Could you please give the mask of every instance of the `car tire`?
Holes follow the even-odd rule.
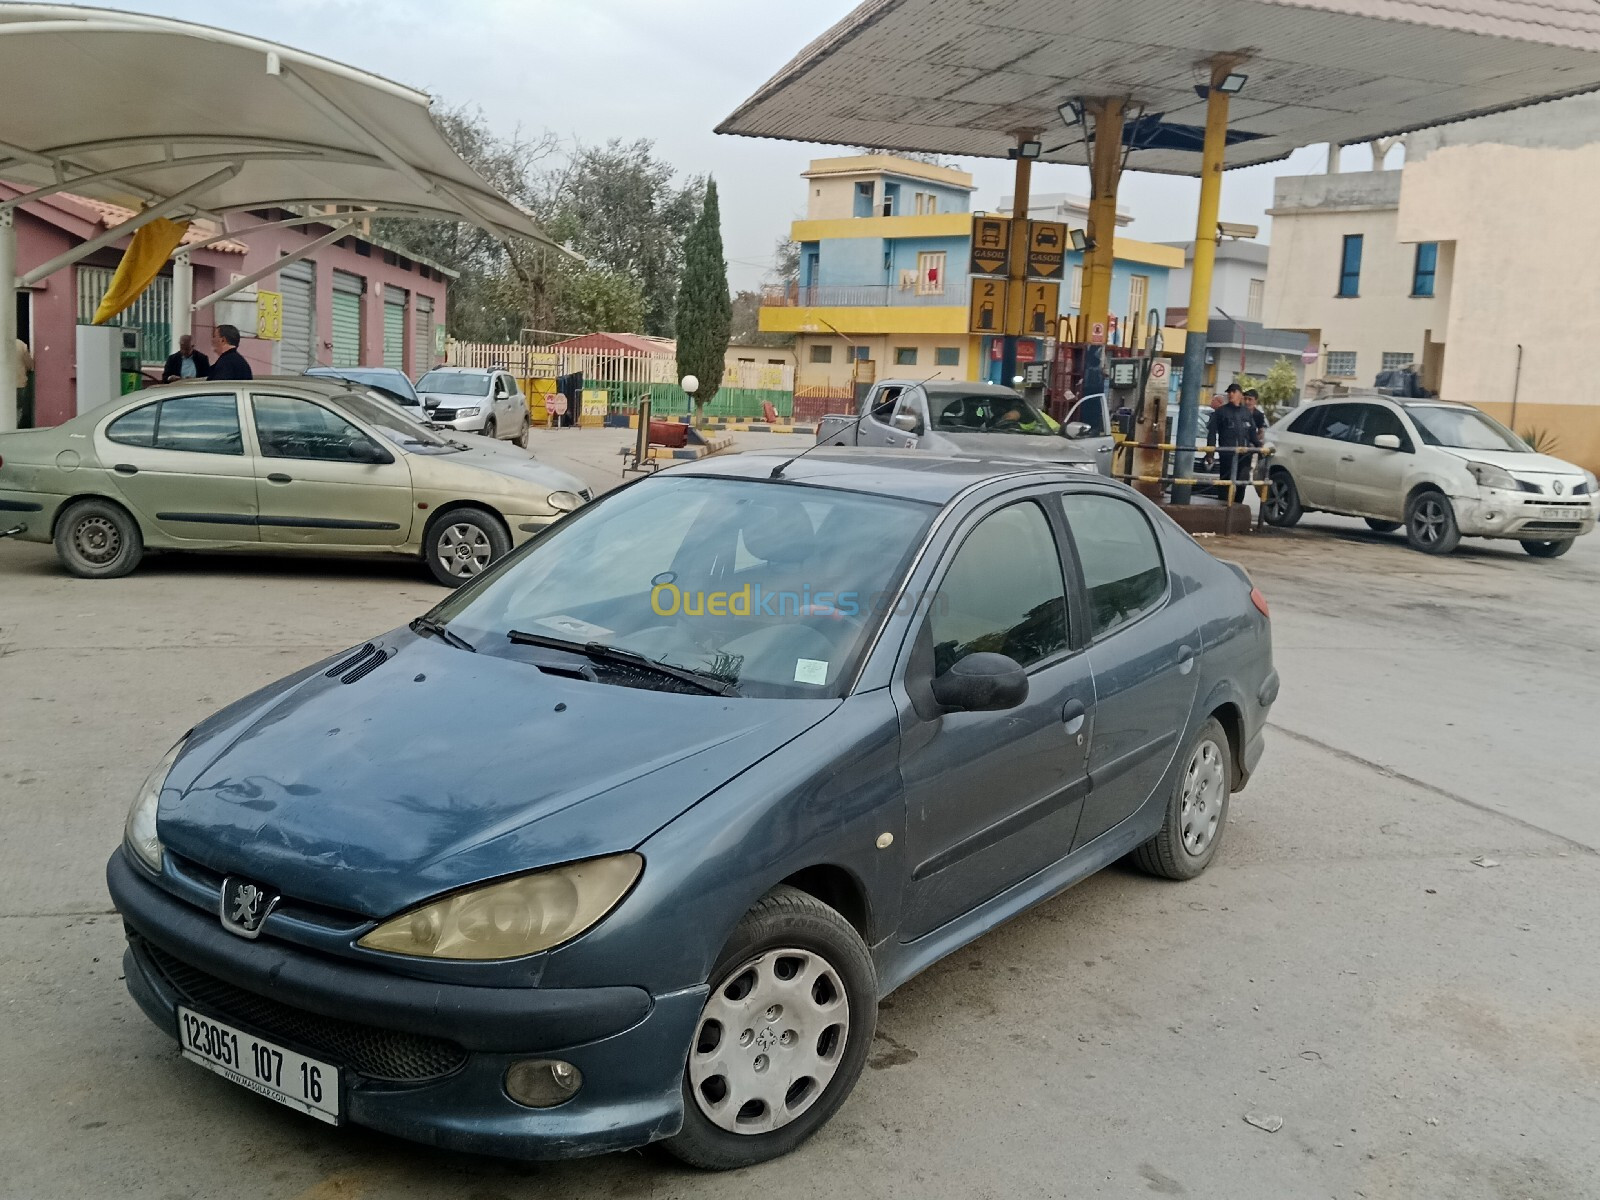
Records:
[[[1403,527],[1401,522],[1369,518],[1365,518],[1365,523],[1374,531],[1381,534],[1391,533]]]
[[[1522,548],[1531,556],[1548,559],[1563,556],[1572,546],[1575,539],[1565,539],[1541,541],[1537,540],[1525,540],[1521,541]]]
[[[430,523],[424,537],[423,551],[425,560],[436,581],[447,587],[456,588],[475,579],[511,549],[509,534],[498,518],[482,510],[473,508],[455,508],[438,513]]]
[[[1133,852],[1133,862],[1147,873],[1169,880],[1189,880],[1201,874],[1212,861],[1224,836],[1231,793],[1233,766],[1231,744],[1220,722],[1210,717],[1195,734],[1178,761],[1180,765],[1160,832]]]
[[[124,576],[132,572],[142,559],[144,550],[140,529],[135,519],[121,506],[108,500],[88,499],[70,505],[58,518],[53,542],[59,559],[69,573],[82,578],[108,579]]]
[[[1407,500],[1405,526],[1408,541],[1413,548],[1429,554],[1442,555],[1452,553],[1459,543],[1461,536],[1450,500],[1441,492],[1432,489],[1416,492]]]
[[[491,415],[486,418],[480,432],[481,436],[490,439],[494,439],[498,437],[498,429],[496,419]]]
[[[688,1052],[682,1084],[684,1123],[681,1131],[661,1144],[680,1161],[708,1171],[749,1167],[791,1152],[827,1122],[844,1102],[864,1069],[876,1025],[877,979],[871,956],[862,938],[840,913],[806,893],[785,884],[770,891],[742,918],[710,974],[711,987]],[[773,1116],[774,1105],[760,1093],[785,1087],[776,1104],[790,1109]]]
[[[1262,515],[1267,524],[1282,528],[1292,527],[1300,520],[1304,511],[1292,476],[1287,470],[1280,468],[1270,472]]]

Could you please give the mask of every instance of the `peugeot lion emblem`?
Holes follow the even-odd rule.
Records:
[[[257,939],[263,922],[281,900],[280,894],[269,892],[255,883],[229,876],[223,883],[220,914],[223,926],[231,932],[248,939]]]

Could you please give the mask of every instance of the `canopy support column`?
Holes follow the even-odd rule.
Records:
[[[17,243],[14,213],[8,210],[0,213],[0,434],[18,429],[18,389],[22,381],[17,351],[16,255]]]
[[[1085,252],[1083,264],[1084,280],[1080,320],[1085,326],[1079,334],[1087,344],[1082,394],[1086,396],[1106,392],[1104,366],[1105,346],[1109,333],[1110,294],[1113,271],[1118,189],[1123,159],[1124,100],[1117,96],[1087,103],[1085,107],[1094,115],[1093,153],[1091,163],[1091,196],[1087,234],[1093,246]],[[1093,328],[1097,323],[1102,331],[1098,341],[1094,338]]]
[[[193,291],[193,268],[189,253],[179,251],[173,260],[171,347],[170,353],[179,353],[181,338],[192,335]]]
[[[1199,401],[1203,382],[1214,264],[1217,244],[1221,185],[1225,154],[1229,95],[1219,87],[1237,60],[1230,58],[1213,60],[1207,108],[1196,232],[1191,271],[1191,281],[1179,412],[1175,442],[1180,448],[1175,455],[1175,478],[1192,478],[1195,445],[1199,442]],[[1173,504],[1189,504],[1191,489],[1189,484],[1174,484],[1172,495]]]
[[[1022,146],[1028,137],[1019,136],[1015,159],[1014,187],[1011,214],[1009,289],[1005,315],[1001,365],[1001,385],[1011,387],[1017,374],[1019,335],[1024,326],[1027,283],[1028,236],[1032,159],[1022,155]]]

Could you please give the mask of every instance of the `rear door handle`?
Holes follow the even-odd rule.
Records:
[[[138,469],[136,465],[123,463],[121,464],[116,464],[113,469],[117,473],[125,475],[133,475],[138,473]]]
[[[1299,447],[1291,447],[1291,452],[1295,454],[1302,454],[1305,452],[1303,448]]]
[[[1080,732],[1085,722],[1087,714],[1087,706],[1081,699],[1071,699],[1065,703],[1062,712],[1062,719],[1069,734],[1076,734]]]
[[[1351,462],[1355,461],[1354,457],[1350,455],[1341,456],[1340,461],[1345,462]]]
[[[269,482],[277,484],[286,484],[292,482],[291,476],[283,473],[272,473],[267,476]]]
[[[1194,667],[1196,655],[1194,649],[1186,644],[1179,647],[1178,668],[1181,674],[1186,675],[1190,673]]]

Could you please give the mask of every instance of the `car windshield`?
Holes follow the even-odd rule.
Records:
[[[1418,404],[1404,406],[1424,442],[1429,445],[1457,449],[1530,453],[1530,449],[1519,437],[1477,409]]]
[[[422,454],[441,454],[458,453],[466,448],[463,444],[446,440],[402,410],[373,393],[352,392],[338,397],[336,402],[347,409],[349,413],[372,427],[387,440],[411,453]]]
[[[418,381],[417,390],[422,393],[467,396],[485,396],[489,391],[489,375],[454,371],[434,371],[426,374]]]
[[[306,371],[308,376],[344,379],[391,394],[400,402],[408,406],[417,406],[419,402],[416,393],[407,377],[401,372],[390,370],[365,370],[357,368],[321,369],[313,368]]]
[[[989,392],[968,394],[940,392],[928,395],[933,427],[939,431],[956,433],[1005,433],[1052,436],[1056,433],[1052,423],[1020,396]]]
[[[549,647],[517,644],[511,633],[614,648],[734,686],[741,697],[838,697],[865,650],[868,637],[938,508],[930,504],[790,484],[681,476],[656,479],[619,490],[557,524],[498,571],[447,600],[434,614],[478,650],[542,664],[571,657]],[[636,671],[607,671],[604,659],[584,659],[600,682],[650,687],[650,676]]]

